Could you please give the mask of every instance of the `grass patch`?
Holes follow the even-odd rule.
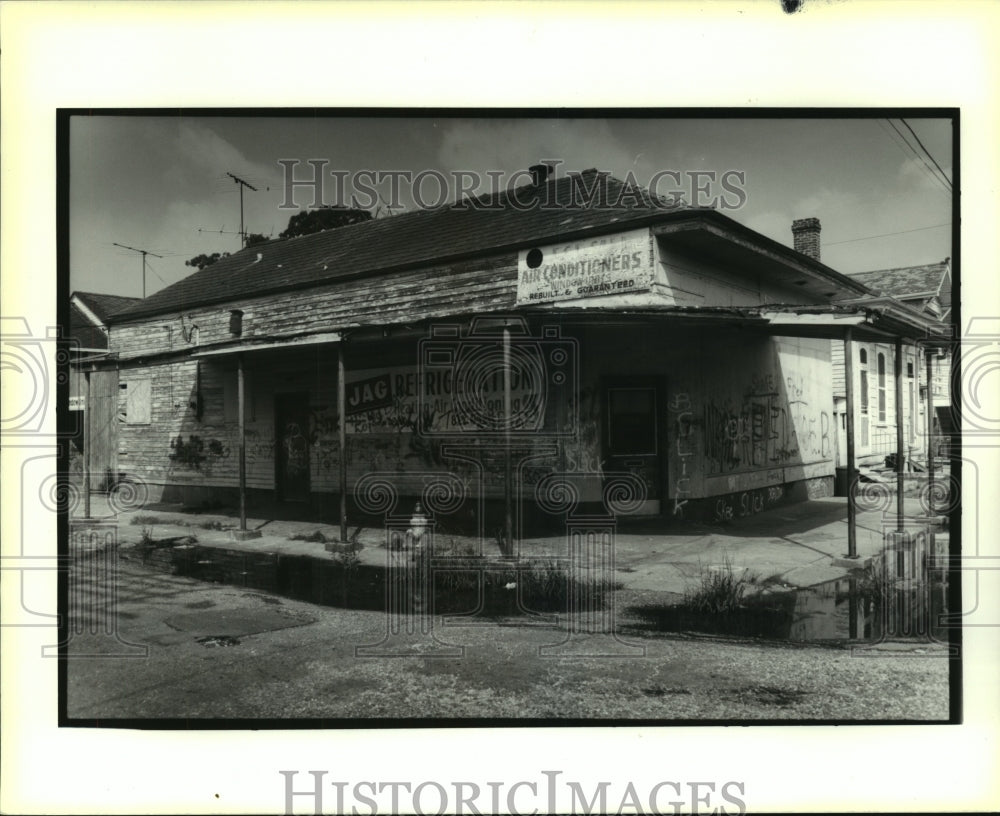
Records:
[[[621,584],[607,585],[595,580],[582,580],[575,577],[563,566],[553,561],[501,561],[480,557],[465,557],[435,570],[433,591],[436,611],[451,613],[470,612],[478,608],[482,614],[496,616],[543,612],[566,611],[586,603],[603,607],[608,593],[621,588]]]
[[[720,567],[703,568],[697,584],[686,591],[681,602],[671,605],[658,605],[635,607],[630,611],[657,631],[691,631],[740,636],[772,638],[787,637],[791,624],[791,614],[795,598],[792,592],[763,593],[764,586],[775,581],[775,575],[763,582],[760,576],[748,569],[736,571],[727,556]]]
[[[737,574],[734,570],[730,558],[726,556],[720,568],[703,570],[699,585],[685,593],[684,604],[693,611],[712,614],[722,614],[731,613],[741,608],[748,589],[752,587],[759,593],[759,576],[747,569]]]
[[[130,524],[134,526],[148,526],[162,523],[159,517],[152,515],[137,514],[131,517]]]

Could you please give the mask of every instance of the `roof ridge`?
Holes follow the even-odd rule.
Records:
[[[280,239],[238,250],[125,308],[114,317],[127,318],[181,309],[220,299],[254,297],[279,290],[320,285],[351,276],[375,275],[382,271],[432,264],[477,254],[510,250],[523,244],[622,228],[629,223],[691,209],[680,203],[654,195],[628,175],[624,181],[605,171],[592,168],[551,178],[542,185],[525,185],[457,199],[433,208],[421,208],[287,239]],[[591,186],[590,182],[596,177],[606,180]],[[537,188],[530,198],[524,190]]]
[[[891,272],[916,269],[928,269],[934,267],[938,267],[947,268],[949,261],[947,260],[896,267],[892,267],[855,272],[845,273],[849,275],[856,276],[870,274],[874,274],[882,272]]]

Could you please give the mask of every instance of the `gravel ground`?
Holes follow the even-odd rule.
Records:
[[[85,719],[145,718],[356,719],[361,726],[367,718],[491,718],[703,720],[945,720],[948,716],[948,661],[939,647],[925,643],[886,645],[874,655],[856,656],[845,646],[807,646],[676,635],[625,628],[621,637],[634,645],[628,658],[592,656],[623,648],[620,642],[586,638],[570,642],[582,656],[559,657],[539,652],[565,638],[565,631],[544,622],[531,625],[478,620],[477,625],[434,629],[441,642],[419,633],[400,645],[405,657],[357,657],[356,647],[385,640],[389,619],[385,613],[320,607],[259,592],[165,575],[128,560],[120,562],[119,639],[150,647],[147,659],[69,660],[67,715]],[[113,638],[86,633],[72,639],[70,653],[130,651]],[[221,634],[219,620],[234,620],[233,640],[204,640]],[[462,657],[438,657],[444,642],[465,648]]]

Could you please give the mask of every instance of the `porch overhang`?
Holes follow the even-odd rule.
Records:
[[[788,336],[837,340],[843,339],[845,330],[851,328],[854,339],[863,342],[885,342],[898,338],[910,341],[933,342],[948,339],[947,329],[938,322],[923,318],[915,313],[890,306],[872,309],[862,305],[848,306],[842,304],[787,306],[775,304],[735,307],[679,307],[671,306],[602,308],[598,306],[575,307],[562,303],[558,309],[537,310],[534,314],[555,317],[571,322],[602,323],[613,325],[640,322],[667,324],[683,327],[715,329],[729,327],[774,336]]]
[[[228,343],[203,348],[192,352],[190,356],[195,358],[214,357],[249,353],[270,350],[280,350],[319,345],[340,343],[343,339],[341,333],[335,332],[326,332],[286,338],[270,338],[239,343]]]

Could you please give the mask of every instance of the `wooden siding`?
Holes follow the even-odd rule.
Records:
[[[342,282],[333,287],[290,292],[158,316],[111,326],[111,345],[124,361],[165,352],[184,350],[234,339],[229,330],[230,309],[243,310],[243,339],[336,330],[361,326],[397,324],[433,317],[475,313],[512,308],[515,303],[517,276],[517,256],[504,255],[496,257],[378,277]]]
[[[90,455],[90,466],[92,477],[92,485],[96,487],[107,474],[115,475],[118,471],[117,446],[117,428],[116,411],[118,395],[118,374],[116,370],[94,372],[90,374],[91,385],[90,402],[90,420],[89,425],[91,450]]]
[[[832,393],[834,397],[845,397],[846,393],[844,346],[843,340],[837,339],[831,341],[831,354],[832,376],[833,388]]]

